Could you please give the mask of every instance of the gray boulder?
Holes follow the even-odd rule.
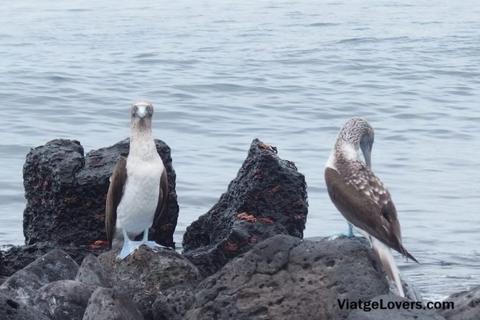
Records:
[[[84,258],[75,278],[75,280],[88,284],[105,287],[112,287],[111,279],[107,275],[105,271],[96,256],[89,254]]]
[[[369,307],[363,310],[353,310],[348,316],[347,320],[383,320],[387,319],[392,320],[445,320],[445,318],[431,310],[423,310],[423,305],[421,301],[413,301],[390,294],[389,294],[376,297],[369,302]],[[377,303],[388,309],[371,309],[371,303]],[[420,304],[416,306],[411,305],[416,303]],[[401,303],[403,306],[400,307]]]
[[[205,275],[210,275],[217,271],[231,259],[247,251],[257,243],[265,239],[278,234],[285,234],[302,238],[308,210],[307,196],[305,179],[303,175],[299,173],[293,162],[281,159],[277,154],[277,148],[265,144],[256,138],[252,143],[247,157],[234,180],[230,182],[228,189],[211,209],[188,227],[184,235],[183,241],[184,255],[190,259],[201,271]]]
[[[66,319],[73,320],[82,320],[88,301],[90,297],[97,287],[95,286],[71,280],[60,280],[48,284],[39,289],[35,298],[34,305],[42,311],[46,315],[53,320],[62,320]]]
[[[208,319],[287,319],[291,320],[320,319],[344,319],[348,316],[349,310],[340,310],[337,299],[369,299],[382,294],[388,293],[389,289],[385,276],[378,261],[365,240],[341,238],[334,240],[323,239],[315,240],[304,240],[284,235],[278,235],[257,244],[252,250],[228,263],[220,271],[201,282],[197,288],[194,305],[187,313],[185,319],[195,320]]]
[[[112,289],[102,288],[97,288],[91,296],[84,314],[83,320],[140,320],[144,319],[142,315],[131,301],[120,293],[116,292]]]
[[[91,245],[97,240],[104,240],[106,236],[104,230],[104,221],[105,199],[109,184],[109,178],[115,164],[119,157],[128,155],[129,147],[128,138],[110,147],[91,151],[85,157],[83,148],[78,141],[73,140],[55,139],[42,146],[32,149],[27,156],[23,170],[25,194],[27,204],[24,214],[24,233],[27,244],[45,241],[60,244]],[[174,246],[173,235],[178,215],[178,207],[175,186],[176,177],[172,165],[169,147],[162,141],[156,139],[157,150],[164,160],[165,166],[169,176],[169,184],[170,188],[168,210],[159,220],[155,221],[151,231],[151,238],[166,246]]]
[[[13,299],[23,303],[30,304],[35,297],[37,290],[44,285],[54,281],[70,279],[74,279],[79,267],[72,258],[62,250],[55,249],[31,263],[23,269],[18,271],[8,278],[0,287],[0,292],[3,292]]]
[[[4,293],[0,291],[0,319],[3,320],[51,320],[44,315],[40,313],[36,309],[31,306],[15,300],[8,296]]]
[[[446,309],[441,312],[444,317],[448,320],[476,320],[480,319],[480,285],[468,291],[463,291],[452,295],[444,301],[453,302],[455,307],[454,309]]]
[[[200,281],[200,275],[198,269],[190,262],[186,258],[174,251],[166,249],[152,250],[142,245],[138,250],[123,260],[117,261],[118,250],[111,250],[99,256],[99,260],[108,275],[112,277],[111,281],[114,289],[125,294],[130,299],[135,303],[146,319],[153,319],[153,305],[159,293],[172,287],[183,285],[193,287]]]

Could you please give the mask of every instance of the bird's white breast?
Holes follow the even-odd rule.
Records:
[[[330,168],[336,170],[337,170],[335,163],[336,161],[335,154],[335,150],[333,150],[330,155],[325,166],[326,168]]]
[[[127,178],[122,198],[117,210],[117,227],[124,229],[131,235],[137,235],[152,225],[158,202],[160,184],[160,180],[164,167],[163,163],[159,156],[149,161],[132,157],[127,157]]]

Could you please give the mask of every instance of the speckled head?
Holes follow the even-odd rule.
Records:
[[[337,141],[337,147],[345,149],[345,147],[352,147],[356,151],[360,148],[364,156],[367,166],[370,167],[371,165],[371,153],[374,141],[374,130],[366,120],[361,118],[351,118],[345,123],[340,132]]]
[[[132,129],[151,129],[151,122],[154,110],[153,104],[144,101],[140,101],[133,104],[131,108],[131,119]]]

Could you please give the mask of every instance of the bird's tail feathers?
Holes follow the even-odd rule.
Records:
[[[371,241],[373,249],[377,254],[390,281],[394,282],[397,289],[398,293],[401,297],[405,297],[405,295],[400,277],[399,271],[394,260],[392,253],[390,248],[377,239],[373,237],[369,237]],[[412,256],[411,258],[416,261]]]
[[[417,263],[419,263],[416,258],[411,255],[402,244],[400,244],[400,248],[399,252],[404,256],[407,258],[412,260],[416,262]]]

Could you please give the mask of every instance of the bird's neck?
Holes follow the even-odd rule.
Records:
[[[147,161],[156,158],[158,155],[155,143],[152,134],[151,129],[143,128],[141,130],[132,128],[130,139],[130,145],[129,158],[134,158]]]
[[[340,140],[336,143],[334,151],[337,158],[342,158],[343,160],[350,161],[354,161],[358,160],[359,156],[358,153],[359,147],[347,141],[343,140]]]
[[[359,159],[358,152],[358,145],[357,147],[353,144],[345,140],[339,139],[336,143],[328,160],[326,166],[335,169],[339,170],[339,165],[349,162],[353,161],[357,161]]]

